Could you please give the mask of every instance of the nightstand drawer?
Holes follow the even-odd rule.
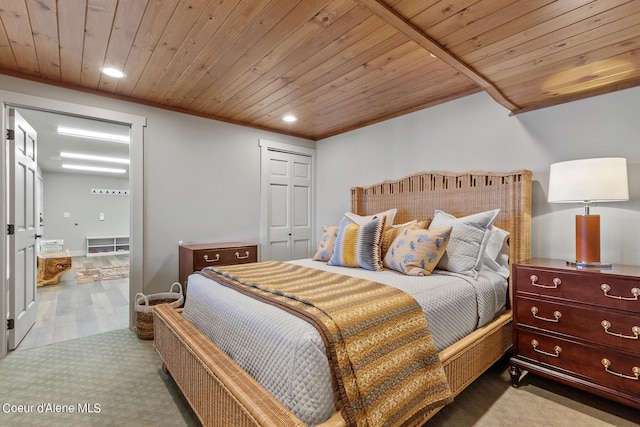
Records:
[[[640,355],[640,316],[632,316],[613,311],[589,309],[584,307],[565,304],[554,301],[548,301],[525,297],[521,297],[517,300],[516,314],[517,324],[579,338],[585,340],[608,345],[635,353]]]
[[[257,253],[256,246],[246,246],[248,247],[231,248],[227,249],[203,250],[194,251],[193,258],[194,269],[199,270],[205,267],[211,266],[237,264],[257,262]]]
[[[546,366],[555,370],[565,371],[569,375],[574,374],[582,377],[587,381],[597,383],[614,390],[634,396],[640,395],[640,355],[635,357],[617,352],[609,348],[592,346],[543,334],[524,330],[520,330],[517,335],[517,348],[521,359],[531,361],[541,366]]]
[[[525,267],[519,266],[516,270],[518,287],[516,292],[521,293],[539,295],[582,303],[592,304],[604,307],[633,311],[640,314],[640,278],[627,278],[596,274],[584,274],[580,272],[571,272],[547,269],[536,267]]]

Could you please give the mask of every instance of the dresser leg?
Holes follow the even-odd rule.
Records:
[[[519,382],[521,374],[521,369],[515,366],[510,366],[509,369],[509,373],[511,377],[512,386],[516,389],[519,385]]]

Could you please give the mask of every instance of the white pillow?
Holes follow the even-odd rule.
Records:
[[[373,215],[363,216],[350,212],[345,213],[344,216],[349,219],[356,224],[362,225],[380,217],[386,216],[384,227],[392,227],[397,211],[396,207],[383,212],[377,213]]]
[[[508,280],[510,274],[509,259],[509,253],[508,238],[510,233],[496,226],[492,226],[489,231],[486,241],[486,246],[482,258],[482,262],[481,269],[486,269],[494,272]]]
[[[429,229],[452,227],[451,237],[444,255],[438,264],[437,268],[469,276],[476,278],[480,268],[486,242],[487,231],[492,225],[500,210],[496,209],[459,218],[440,210],[436,210]]]

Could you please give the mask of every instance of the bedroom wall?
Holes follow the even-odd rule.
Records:
[[[197,243],[234,241],[259,242],[260,224],[260,158],[259,139],[311,147],[316,146],[312,141],[155,108],[119,100],[0,75],[0,89],[146,117],[147,125],[144,130],[144,194],[139,197],[144,197],[144,293],[166,291],[173,281],[178,281],[178,242]]]
[[[584,210],[571,204],[547,204],[548,173],[550,164],[560,161],[597,157],[618,156],[627,157],[630,198],[628,202],[603,204],[591,210],[601,215],[601,257],[603,261],[640,265],[640,151],[639,147],[640,125],[637,114],[640,103],[640,87],[512,116],[486,94],[481,93],[317,142],[318,225],[337,224],[342,214],[350,208],[349,187],[365,186],[387,179],[397,179],[418,171],[433,170],[461,171],[472,170],[487,170],[506,171],[518,169],[533,170],[532,256],[566,259],[575,257],[574,217]]]
[[[102,189],[127,190],[129,186],[128,179],[80,174],[70,174],[43,172],[44,198],[44,239],[64,239],[64,248],[70,251],[73,256],[84,256],[86,252],[86,237],[102,237],[129,236],[129,221],[130,203],[129,196],[103,195],[91,194],[91,188]],[[100,220],[99,214],[104,212],[104,220]],[[65,217],[66,212],[69,216]]]

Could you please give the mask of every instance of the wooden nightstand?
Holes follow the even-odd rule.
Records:
[[[179,246],[179,280],[182,285],[186,294],[187,279],[189,275],[208,266],[213,266],[239,264],[257,262],[258,257],[257,250],[257,245],[253,244],[238,242],[226,242],[224,243],[192,244]]]
[[[510,371],[513,385],[517,387],[522,369],[529,371],[640,409],[640,267],[619,265],[604,270],[580,269],[566,266],[563,260],[533,259],[528,262],[514,265],[513,271],[514,281],[513,302],[514,344]]]

